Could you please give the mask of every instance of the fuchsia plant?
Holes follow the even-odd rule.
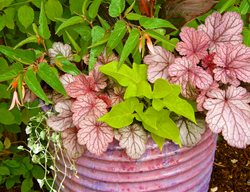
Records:
[[[193,109],[189,103],[179,96],[180,91],[185,99],[196,101],[198,112],[206,115],[205,120],[208,126],[214,133],[221,133],[230,145],[243,148],[250,144],[250,93],[242,86],[242,82],[250,84],[250,49],[242,44],[242,33],[243,23],[238,13],[228,12],[223,15],[216,12],[206,18],[205,25],[200,25],[197,29],[186,27],[182,28],[180,35],[182,41],[177,44],[176,51],[182,56],[177,56],[160,46],[151,46],[149,54],[144,57],[144,61],[147,66],[134,64],[131,69],[124,64],[120,69],[115,68],[117,62],[110,62],[118,59],[113,56],[105,58],[105,52],[99,59],[94,70],[87,75],[81,74],[77,76],[66,74],[61,77],[61,81],[65,88],[69,97],[67,100],[58,100],[54,109],[57,113],[48,118],[47,124],[55,130],[62,132],[63,144],[71,158],[80,157],[86,147],[93,154],[99,155],[106,151],[109,144],[115,138],[119,143],[120,147],[126,149],[127,154],[132,158],[138,158],[145,152],[148,135],[147,130],[161,148],[166,138],[170,139],[175,142],[187,146],[193,146],[198,142],[204,130],[204,120],[200,119],[195,120],[192,114]],[[178,130],[171,119],[171,111],[188,119],[174,117]],[[176,86],[172,84],[180,84],[181,90]],[[166,127],[158,130],[160,121],[160,127]],[[170,126],[171,130],[164,129]],[[143,104],[142,99],[146,98]],[[113,129],[112,126],[119,129]],[[147,77],[145,73],[147,69]],[[147,82],[146,77],[150,83]]]

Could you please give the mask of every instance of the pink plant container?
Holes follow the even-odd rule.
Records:
[[[189,148],[180,148],[176,145],[170,142],[166,142],[162,152],[158,148],[156,144],[151,139],[147,144],[147,149],[144,155],[139,160],[133,160],[128,157],[123,149],[122,150],[115,141],[109,147],[106,153],[98,157],[87,152],[75,162],[78,173],[78,177],[71,175],[65,178],[63,192],[157,192],[204,192],[208,191],[211,174],[213,166],[214,156],[217,136],[207,129],[205,133],[203,134],[202,139],[195,147]],[[57,183],[59,183],[63,178],[64,174],[58,174]],[[63,166],[63,162],[58,162],[59,166]]]

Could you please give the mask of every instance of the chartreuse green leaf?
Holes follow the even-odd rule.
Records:
[[[45,5],[45,11],[48,18],[53,21],[56,21],[56,18],[60,18],[62,16],[63,12],[63,8],[59,0],[48,0]]]
[[[154,109],[149,107],[145,113],[146,114],[140,113],[142,114],[139,114],[142,120],[142,123],[145,129],[154,134],[163,138],[169,139],[178,144],[181,145],[180,138],[179,128],[178,128],[173,120],[169,117],[170,111],[164,109],[160,111],[154,111]],[[149,109],[149,112],[146,112],[148,111]]]
[[[64,95],[66,95],[66,92],[63,86],[58,77],[54,72],[52,68],[52,67],[49,66],[48,63],[43,62],[39,64],[38,73],[38,74],[42,80],[43,80],[50,86],[55,90],[60,93]]]
[[[111,50],[117,47],[120,42],[123,38],[126,33],[126,23],[124,21],[120,20],[118,21],[117,21],[114,27],[114,29],[111,33],[110,37],[107,43],[107,45]]]
[[[158,18],[141,17],[139,20],[140,25],[147,29],[164,28],[169,28],[177,30],[177,29],[174,25],[169,22],[169,21]]]
[[[153,98],[160,99],[158,98],[163,98],[165,97],[173,91],[172,85],[166,80],[164,79],[159,78],[161,79],[157,79],[154,83],[153,94]]]
[[[41,5],[39,19],[39,33],[43,39],[49,39],[51,34],[50,35],[50,31],[48,25],[47,18],[45,12],[44,5],[44,1],[41,1]]]
[[[193,122],[196,123],[195,114],[194,109],[191,104],[186,101],[186,100],[179,97],[179,95],[181,92],[181,88],[177,85],[172,85],[173,89],[172,93],[167,95],[163,100],[164,105],[171,111],[172,111],[179,115],[183,116],[187,118]]]
[[[111,2],[109,8],[109,15],[112,17],[117,17],[122,13],[125,8],[125,0],[111,0]]]
[[[126,18],[129,20],[138,20],[143,17],[141,14],[134,13],[130,13],[126,15]]]
[[[8,70],[4,71],[6,72],[0,73],[0,82],[1,82],[13,79],[14,78],[23,70],[23,68],[22,64],[18,63],[16,63],[10,67],[8,67]]]
[[[136,29],[132,29],[130,32],[129,36],[125,44],[120,57],[119,65],[121,65],[127,58],[132,52],[138,44],[139,42],[140,32]]]
[[[157,99],[153,98],[152,102],[152,106],[155,110],[159,111],[163,109],[165,106],[162,99]]]
[[[134,112],[136,108],[137,109],[142,107],[144,107],[140,105],[144,105],[136,98],[130,98],[112,107],[111,111],[100,118],[98,120],[106,123],[111,126],[115,128],[121,128],[129,125],[132,123],[135,116]]]
[[[41,87],[41,86],[38,80],[37,79],[35,72],[33,71],[31,67],[29,67],[26,72],[24,79],[26,84],[30,90],[40,98],[45,101],[46,105],[47,104],[52,102],[49,100]]]
[[[25,28],[29,27],[32,23],[34,19],[34,11],[31,7],[27,5],[25,5],[21,6],[18,10],[18,18],[20,22]]]
[[[153,140],[158,146],[161,151],[162,151],[163,147],[163,146],[165,143],[165,141],[166,139],[157,135],[153,133],[151,133],[151,136]]]
[[[132,68],[126,65],[121,65],[120,69],[119,67],[118,69],[118,62],[114,61],[100,67],[99,70],[103,73],[115,79],[121,86],[128,87],[125,93],[125,99],[136,96],[141,97],[146,96],[144,97],[151,98],[152,96],[152,92],[150,84],[147,81],[147,66],[143,64],[136,64],[134,63]]]
[[[67,27],[77,24],[83,23],[84,21],[82,17],[78,16],[74,16],[70,18],[63,22],[58,28],[56,32],[56,34],[60,32],[61,30],[66,28]]]
[[[164,47],[169,48],[168,50],[170,50],[168,51],[174,50],[176,43],[174,42],[169,41],[171,40],[167,40],[167,38],[159,33],[155,31],[150,29],[146,29],[145,32],[151,37],[165,44],[166,45],[168,45]]]
[[[36,60],[36,56],[34,51],[33,50],[29,50],[13,49],[13,48],[8,46],[0,45],[0,52],[10,58],[19,62],[26,64],[31,64]]]
[[[14,0],[1,0],[0,3],[0,10],[2,10],[4,8],[9,6]]]
[[[92,4],[89,6],[88,13],[90,18],[94,19],[97,15],[100,5],[102,1],[103,0],[93,0]]]
[[[250,6],[248,0],[243,0],[240,5],[239,10],[240,10],[240,14],[244,14],[243,15],[247,14],[248,11]]]

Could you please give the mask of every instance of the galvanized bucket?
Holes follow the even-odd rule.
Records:
[[[207,129],[198,145],[191,148],[180,148],[176,145],[170,142],[166,142],[162,152],[160,152],[156,144],[151,140],[147,143],[147,149],[144,155],[139,160],[131,160],[126,154],[123,149],[122,150],[115,141],[109,147],[106,153],[99,157],[96,156],[87,152],[76,161],[76,165],[78,173],[78,177],[71,175],[65,178],[63,192],[157,192],[204,192],[208,191],[209,184],[213,165],[217,136]],[[63,178],[63,174],[59,174],[57,180],[59,183]],[[63,162],[58,162],[59,166],[63,166]]]

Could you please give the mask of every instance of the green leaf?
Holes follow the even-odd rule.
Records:
[[[133,1],[133,3],[125,10],[124,14],[126,17],[128,13],[129,14],[132,10],[133,9],[136,2],[137,1]]]
[[[117,17],[122,13],[125,8],[125,0],[111,0],[111,2],[109,8],[109,15],[112,17]]]
[[[224,2],[220,9],[217,10],[221,13],[225,11],[235,4],[236,0],[228,0]]]
[[[5,185],[7,189],[8,190],[12,188],[15,184],[16,183],[20,182],[19,181],[19,176],[15,176],[13,177],[9,177],[6,181]]]
[[[176,143],[180,145],[181,144],[180,139],[179,129],[174,122],[169,116],[170,112],[169,111],[164,109],[160,111],[154,111],[153,108],[148,108],[148,110],[144,113],[146,114],[139,114],[142,120],[143,125],[145,129],[146,129],[150,132],[163,138],[169,139]],[[146,112],[149,110],[150,110],[150,112]]]
[[[8,27],[10,29],[14,29],[15,25],[14,21],[16,20],[14,19],[15,15],[16,9],[12,7],[8,7],[10,8],[6,8],[4,11],[5,15],[5,21],[6,27]]]
[[[164,47],[169,48],[168,51],[175,49],[175,44],[176,46],[175,42],[172,42],[168,40],[167,39],[166,37],[153,30],[149,29],[145,30],[145,32],[151,37],[165,44],[166,46]]]
[[[1,107],[0,110],[0,115],[1,113],[0,118],[0,123],[1,123],[5,125],[9,125],[15,123],[15,117],[8,109],[4,108]]]
[[[56,31],[56,34],[60,32],[61,30],[66,28],[67,27],[77,24],[82,23],[84,22],[83,18],[79,16],[74,16],[70,18],[65,21],[60,25]]]
[[[36,77],[36,75],[32,69],[32,68],[29,67],[25,75],[24,79],[26,84],[30,90],[40,98],[45,101],[46,105],[47,104],[52,102],[49,100],[41,87],[41,86]]]
[[[249,47],[250,47],[250,29],[244,28],[243,31],[243,40],[245,45]]]
[[[47,63],[43,62],[39,64],[38,70],[38,74],[42,80],[43,80],[56,91],[64,95],[66,95],[66,92],[63,86],[58,77],[54,72],[52,67],[50,67]]]
[[[147,82],[149,81],[143,80],[135,84],[130,84],[126,90],[124,96],[125,99],[133,97],[138,97],[142,98],[145,97],[150,99],[152,98],[152,94],[151,85]]]
[[[152,106],[155,110],[159,111],[162,110],[165,106],[162,100],[163,99],[155,99],[155,97],[152,101]]]
[[[44,169],[40,166],[38,165],[34,165],[32,169],[32,174],[34,178],[39,179],[43,179],[45,174],[43,173],[45,173]]]
[[[8,46],[0,45],[0,52],[5,55],[9,57],[10,58],[22,63],[27,64],[31,64],[36,60],[36,56],[34,51],[33,50],[29,50],[13,49],[13,48]]]
[[[165,143],[165,138],[159,136],[154,134],[155,133],[151,133],[151,136],[153,140],[158,146],[161,151],[162,151],[163,147],[163,146]]]
[[[106,31],[110,29],[110,26],[108,22],[101,17],[102,16],[97,15],[98,18],[102,26]]]
[[[60,63],[59,66],[60,70],[65,71],[63,72],[71,74],[73,75],[77,75],[81,73],[81,71],[75,66],[76,65],[72,63],[65,58],[56,58],[56,63]]]
[[[141,14],[134,13],[130,13],[126,15],[126,18],[129,20],[138,20],[143,17]]]
[[[37,38],[34,34],[33,36],[31,36],[23,40],[17,44],[14,48],[14,49],[18,49],[17,48],[29,43],[37,43]]]
[[[9,171],[8,167],[4,166],[0,166],[0,175],[10,175],[10,169]]]
[[[21,187],[21,192],[30,192],[33,185],[33,183],[32,178],[27,178],[22,182]]]
[[[93,1],[89,7],[88,11],[89,15],[90,18],[94,19],[97,15],[100,5],[102,1],[103,0],[93,0]]]
[[[82,8],[84,1],[87,1],[85,0],[76,0],[78,1],[74,0],[69,0],[69,2],[71,14],[79,14],[79,16],[82,12]]]
[[[15,0],[1,0],[0,3],[0,10],[1,10],[6,7],[7,7],[11,4],[13,4],[11,3]]]
[[[1,82],[13,79],[14,78],[18,76],[16,75],[20,74],[18,73],[22,71],[22,67],[21,69],[19,68],[11,67],[13,68],[9,68],[11,69],[6,72],[1,74],[0,75],[0,82]]]
[[[2,57],[0,57],[0,67],[1,65],[0,70],[0,74],[1,74],[8,71],[9,69],[7,61]]]
[[[129,125],[132,123],[135,116],[133,113],[135,110],[135,108],[140,108],[140,105],[144,105],[142,103],[141,104],[137,98],[130,98],[112,107],[112,109],[106,114],[100,118],[99,117],[99,121],[102,121],[106,123],[112,127],[117,128],[121,128]]]
[[[163,100],[164,104],[169,110],[174,112],[179,115],[183,116],[187,118],[193,122],[196,123],[195,115],[194,110],[191,104],[186,101],[186,100],[179,97],[179,95],[181,92],[181,91],[180,87],[176,85],[172,85],[173,89],[172,93],[167,95]]]
[[[67,31],[65,31],[69,40],[73,47],[77,52],[78,54],[81,50],[80,46],[76,43],[76,42]]]
[[[32,23],[34,19],[34,11],[30,6],[25,5],[21,6],[18,10],[18,18],[21,24],[26,28],[28,28]]]
[[[50,32],[48,25],[47,20],[45,13],[44,5],[43,1],[41,1],[41,5],[39,19],[39,34],[40,34],[42,38],[47,39],[49,39],[51,35]]]
[[[20,167],[20,163],[18,161],[14,160],[5,160],[4,163],[5,165],[11,168],[16,168]]]
[[[10,97],[10,91],[6,89],[8,89],[8,86],[3,84],[0,84],[0,91],[1,95],[0,93],[0,99],[9,99]]]
[[[4,148],[4,146],[1,140],[0,141],[0,153]]]
[[[177,30],[177,29],[174,25],[169,22],[169,21],[158,18],[141,17],[139,20],[140,25],[147,29],[164,28],[169,28]]]
[[[132,52],[139,43],[140,32],[136,29],[132,29],[127,40],[125,44],[122,52],[121,55],[120,59],[119,64],[120,65],[126,60],[130,53],[132,53]]]
[[[249,7],[249,3],[248,0],[243,0],[240,5],[239,10],[240,10],[240,14],[244,15],[247,14],[248,11],[250,6]]]
[[[153,96],[153,98],[160,99],[158,98],[163,98],[165,97],[173,91],[173,89],[171,85],[167,80],[163,79],[159,78],[161,79],[157,79],[154,83]]]
[[[62,16],[63,12],[63,8],[59,0],[48,0],[45,5],[45,11],[48,18],[53,21],[56,21],[56,18],[60,18]]]
[[[6,15],[0,15],[0,31],[2,31],[6,24]]]
[[[126,33],[126,24],[125,22],[120,20],[115,23],[114,29],[111,34],[107,43],[107,45],[111,50],[115,48],[116,48],[116,47],[123,38]]]

